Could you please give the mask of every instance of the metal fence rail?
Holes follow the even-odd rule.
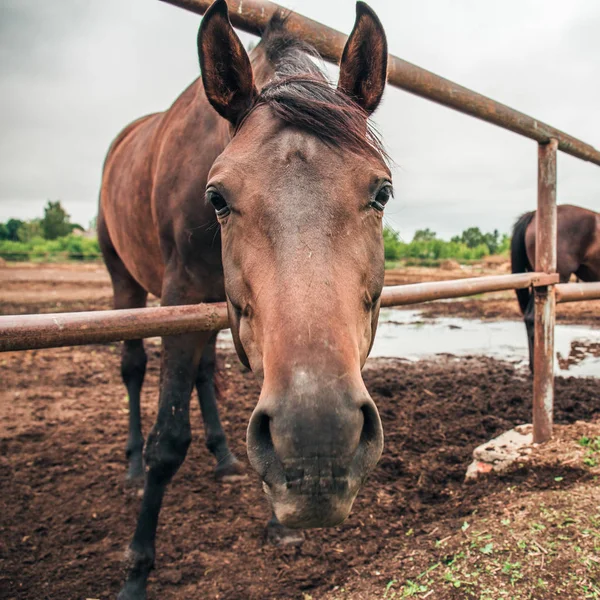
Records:
[[[498,291],[510,290],[541,286],[547,286],[558,282],[558,276],[554,274],[538,273],[521,273],[517,274],[469,278],[384,287],[381,298],[381,307],[389,307],[407,305],[443,299],[447,299]]]
[[[0,316],[0,352],[101,343],[158,336],[176,335],[193,331],[211,331],[228,328],[227,312],[225,303],[207,304],[100,311],[4,316]]]
[[[100,343],[157,336],[174,335],[194,331],[221,330],[229,327],[226,304],[220,303],[134,309],[29,315],[0,316],[0,352]],[[381,307],[391,307],[498,291],[551,285],[558,281],[558,275],[541,273],[523,273],[518,274],[470,278],[384,287],[381,298]]]
[[[600,299],[600,282],[595,282],[593,283],[576,283],[560,284],[555,286],[556,296],[556,302],[559,303],[575,302],[579,301]]]

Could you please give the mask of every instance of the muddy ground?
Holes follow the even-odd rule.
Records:
[[[152,578],[150,599],[224,598],[244,600],[336,597],[361,598],[365,587],[381,598],[389,581],[400,580],[408,568],[422,572],[449,553],[435,542],[461,532],[462,523],[491,516],[488,532],[502,535],[497,512],[510,502],[522,508],[540,502],[536,495],[559,490],[564,496],[592,484],[599,471],[581,462],[518,469],[507,476],[468,486],[462,480],[474,446],[529,418],[531,409],[531,382],[511,366],[488,359],[471,359],[410,363],[399,360],[374,361],[365,372],[365,381],[379,408],[386,434],[385,452],[346,524],[332,531],[310,531],[302,548],[278,549],[266,542],[263,529],[269,513],[258,480],[250,473],[247,482],[228,486],[216,483],[212,476],[213,461],[203,444],[199,409],[193,404],[194,443],[167,496],[160,523],[156,573]],[[0,597],[24,599],[114,598],[122,577],[122,559],[135,522],[140,499],[123,484],[127,407],[119,376],[119,351],[116,345],[7,354],[1,358],[0,503]],[[226,430],[237,455],[245,460],[244,431],[259,391],[251,375],[241,371],[233,355],[222,359],[229,383],[221,405]],[[598,380],[558,379],[556,420],[562,424],[600,416]],[[147,432],[154,416],[158,381],[158,347],[152,345],[144,399],[144,428]],[[560,552],[551,568],[541,569],[555,586],[573,567]],[[460,589],[442,583],[435,598],[464,598]],[[598,493],[591,506],[586,509],[600,518],[600,497]],[[574,598],[586,596],[544,595],[539,598]],[[418,562],[402,564],[414,552]]]
[[[200,414],[195,398],[192,403],[193,444],[165,499],[158,535],[156,570],[150,580],[149,600],[226,599],[360,600],[376,598],[489,599],[505,598],[546,600],[600,598],[600,382],[596,379],[557,378],[556,440],[537,451],[531,462],[475,484],[464,484],[464,474],[474,447],[513,426],[531,420],[531,383],[527,374],[510,364],[481,357],[454,358],[448,356],[427,362],[382,359],[368,363],[363,376],[382,416],[386,440],[383,458],[358,498],[348,522],[333,530],[308,532],[306,542],[298,548],[276,548],[266,541],[263,528],[269,514],[258,480],[248,468],[248,480],[232,485],[217,484],[212,475],[214,461],[204,446]],[[133,530],[141,498],[124,484],[127,398],[119,378],[119,344],[0,354],[0,599],[114,599],[123,577],[123,556]],[[89,285],[64,268],[65,286],[95,293],[93,302],[73,293],[71,298],[52,296],[52,289],[61,287],[60,268],[50,268],[55,286],[47,285],[49,275],[32,268],[20,297],[12,297],[14,312],[46,311],[53,302],[78,302],[82,309],[106,307],[94,304],[106,288],[97,266],[87,266],[76,273],[91,273]],[[259,392],[251,374],[244,372],[233,354],[220,357],[227,382],[220,405],[224,426],[236,455],[245,461],[245,427]],[[149,366],[143,396],[144,432],[152,426],[158,388],[159,346],[148,341]]]

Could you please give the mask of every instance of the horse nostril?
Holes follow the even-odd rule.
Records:
[[[253,447],[254,451],[261,455],[270,454],[274,452],[273,440],[272,440],[270,424],[271,419],[269,415],[264,412],[259,413],[254,415],[250,422],[249,432],[249,440]]]
[[[374,442],[378,442],[382,434],[380,419],[376,407],[372,401],[366,403],[361,406],[361,411],[363,415],[363,427],[360,440],[361,445],[369,444]]]
[[[279,462],[276,456],[271,431],[271,418],[266,412],[256,409],[250,420],[247,435],[247,450],[249,459],[252,466],[258,473],[263,480],[272,479],[274,472],[280,470]]]

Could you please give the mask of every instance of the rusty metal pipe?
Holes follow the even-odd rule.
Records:
[[[552,285],[558,281],[558,275],[550,275],[543,273],[521,273],[517,274],[479,277],[384,287],[381,298],[381,307],[388,307],[413,304],[424,302],[467,296],[490,292],[526,288],[531,286]]]
[[[558,140],[558,150],[600,166],[600,152],[592,146],[529,116],[392,55],[389,55],[388,81],[390,85],[514,132],[543,144],[547,143],[552,139]],[[340,58],[347,38],[345,34],[296,13],[292,13],[286,23],[287,30],[313,45],[324,59],[337,64]],[[264,0],[228,0],[231,21],[234,26],[252,34],[259,35],[273,14],[277,11],[287,15],[290,11],[272,2]],[[212,0],[160,0],[201,15],[212,5]]]
[[[533,441],[540,444],[550,439],[552,435],[554,394],[554,354],[555,302],[555,291],[553,286],[534,288],[535,313],[534,318],[534,350],[533,397]],[[538,205],[536,219],[536,245],[535,266],[537,272],[556,273],[557,261],[557,224],[556,191],[557,175],[556,171],[558,142],[552,139],[548,144],[540,145],[538,155]]]
[[[174,335],[196,331],[212,331],[228,327],[227,309],[225,303],[181,306],[84,312],[5,316],[0,317],[0,351],[8,351],[57,347],[109,342],[149,337]]]
[[[588,300],[600,300],[600,282],[594,282],[590,283],[574,283],[560,284],[555,286],[556,302],[561,303],[574,302]]]
[[[0,351],[12,351],[110,342],[128,339],[136,339],[155,336],[175,335],[188,332],[224,329],[228,327],[227,312],[225,303],[182,306],[70,313],[55,313],[35,315],[0,316]],[[387,307],[476,294],[493,291],[513,289],[539,285],[549,285],[557,281],[557,276],[534,273],[496,276],[388,287],[383,290],[381,304]]]

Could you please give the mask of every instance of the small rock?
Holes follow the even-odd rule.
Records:
[[[518,426],[504,433],[490,441],[477,447],[473,452],[474,461],[469,466],[465,476],[466,480],[476,479],[480,474],[504,471],[516,462],[523,462],[527,460],[532,451],[533,437],[533,427],[529,424]]]
[[[168,569],[161,571],[161,579],[171,584],[176,585],[180,583],[182,579],[182,574],[179,570],[175,569]]]

